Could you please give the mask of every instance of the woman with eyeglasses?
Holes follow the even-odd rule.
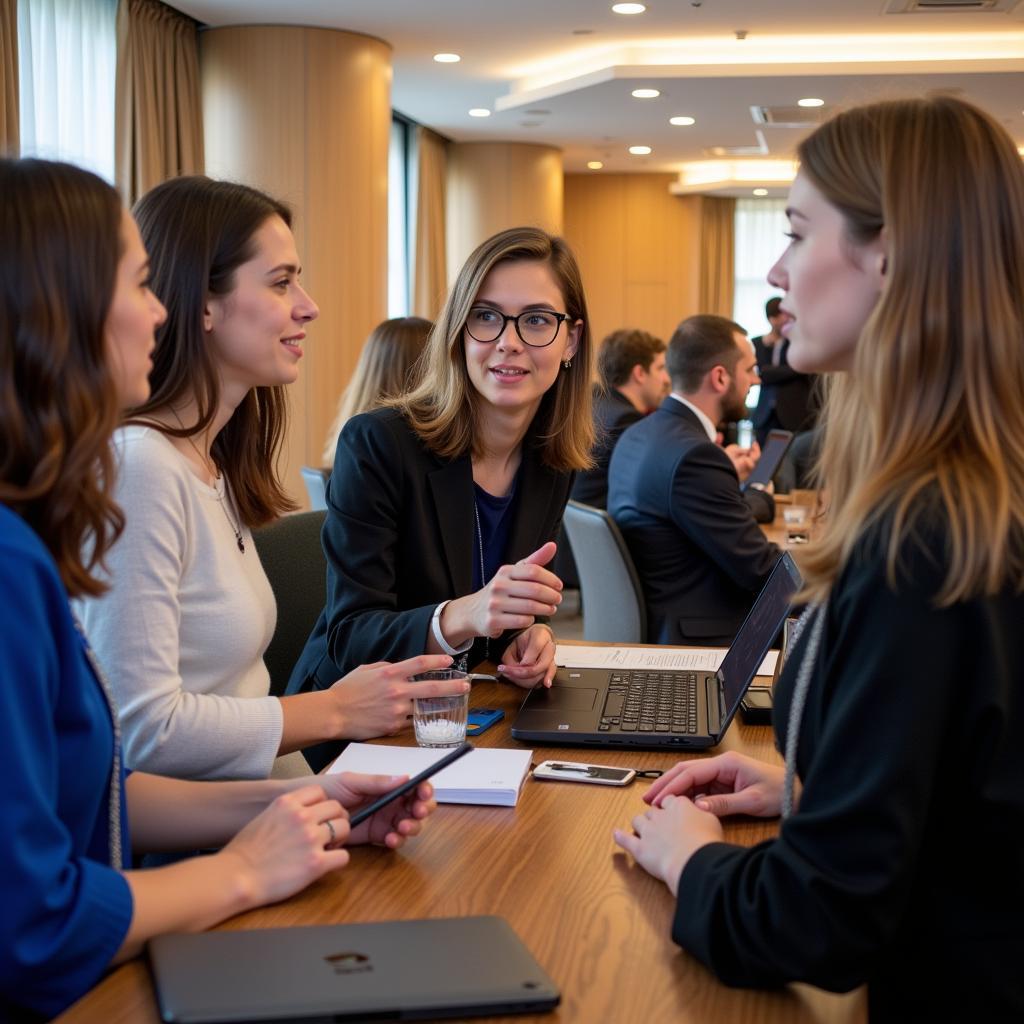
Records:
[[[535,228],[514,228],[482,242],[460,271],[426,348],[422,376],[415,389],[382,409],[352,418],[342,432],[327,493],[328,515],[323,537],[329,565],[328,602],[292,676],[289,692],[320,688],[356,663],[406,658],[423,651],[451,654],[469,665],[489,657],[506,679],[524,687],[550,685],[555,672],[553,632],[537,618],[553,614],[561,600],[561,582],[548,568],[574,470],[588,467],[593,439],[590,392],[590,334],[584,294],[576,261],[565,242]]]

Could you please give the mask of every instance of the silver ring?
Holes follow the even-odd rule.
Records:
[[[326,820],[323,824],[327,827],[330,835],[330,839],[326,845],[333,845],[337,840],[337,838],[334,826],[330,820]]]

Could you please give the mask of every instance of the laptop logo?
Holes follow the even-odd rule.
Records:
[[[325,962],[332,967],[336,975],[348,975],[372,972],[373,967],[369,957],[357,952],[342,952],[324,957]]]
[[[558,729],[561,731],[566,731],[570,729],[570,723],[563,723],[558,725]]]

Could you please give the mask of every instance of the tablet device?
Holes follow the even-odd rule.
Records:
[[[161,1018],[168,1024],[225,1024],[229,1022],[311,1022],[425,1019],[544,1012],[558,1005],[560,993],[504,919],[492,916],[164,935],[149,941],[148,952]]]
[[[742,484],[740,488],[744,490],[752,483],[766,485],[772,480],[794,436],[792,432],[783,430],[771,430],[762,449],[761,455],[752,472]]]

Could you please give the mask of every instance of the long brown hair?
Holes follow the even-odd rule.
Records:
[[[122,206],[115,191],[95,175],[70,165],[45,161],[0,159],[0,500],[25,520],[48,547],[70,596],[97,596],[107,587],[92,575],[123,528],[123,515],[110,496],[115,468],[109,442],[121,412],[109,363],[105,329],[122,249],[121,231]]]
[[[591,409],[591,375],[592,345],[586,301],[577,262],[566,241],[534,227],[521,227],[505,230],[484,241],[468,258],[453,284],[422,359],[419,382],[412,392],[389,403],[402,410],[426,445],[437,454],[451,459],[469,452],[481,454],[475,446],[480,434],[477,428],[480,397],[470,381],[465,361],[464,328],[469,311],[488,273],[499,263],[518,261],[542,261],[548,265],[563,294],[570,322],[582,321],[577,349],[570,368],[561,372],[543,398],[530,430],[533,439],[540,447],[542,461],[554,470],[565,471],[590,468],[594,433]]]
[[[389,319],[376,326],[365,341],[352,377],[340,397],[338,411],[328,433],[323,454],[324,465],[333,465],[338,438],[345,423],[354,415],[373,409],[386,400],[400,395],[410,386],[413,367],[422,354],[428,337],[433,325],[428,319],[413,316]]]
[[[216,363],[203,328],[203,311],[209,295],[222,296],[233,290],[236,269],[255,255],[254,235],[267,220],[276,215],[291,227],[291,213],[287,206],[260,191],[238,183],[217,181],[201,176],[186,176],[168,180],[139,199],[134,210],[151,263],[152,289],[167,309],[167,321],[158,329],[149,401],[131,412],[129,422],[146,424],[176,438],[199,434],[207,428],[217,412],[220,388]],[[211,454],[228,481],[241,521],[253,528],[296,508],[279,480],[278,464],[287,426],[287,404],[283,386],[251,388],[213,442]],[[196,402],[199,420],[189,427],[175,428],[153,421],[152,413],[192,400]]]
[[[947,570],[936,600],[940,606],[1024,583],[1024,165],[1007,133],[986,114],[960,100],[944,98],[882,102],[846,111],[821,127],[798,147],[802,172],[844,216],[848,239],[854,244],[876,239],[884,226],[887,251],[886,286],[859,338],[852,371],[832,383],[826,406],[826,428],[820,471],[831,500],[821,538],[802,563],[810,596],[824,597],[867,528],[886,523],[888,578],[896,584],[900,546],[919,534],[927,518],[940,517],[948,526],[947,550],[935,553]]]

